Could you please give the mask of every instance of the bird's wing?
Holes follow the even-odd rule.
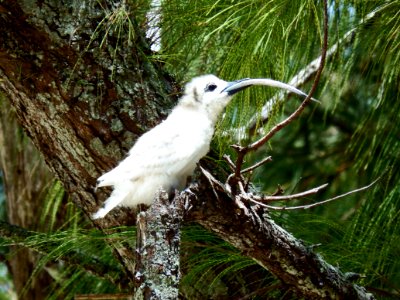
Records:
[[[209,142],[202,137],[189,130],[172,130],[167,126],[161,124],[142,136],[130,151],[128,156],[115,168],[102,176],[98,179],[98,186],[114,185],[117,181],[130,180],[134,181],[135,179],[158,174],[166,174],[172,176],[184,176],[186,172],[191,172],[190,167],[194,167],[198,160],[208,152]]]

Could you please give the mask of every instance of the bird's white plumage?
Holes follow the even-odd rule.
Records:
[[[140,203],[151,204],[158,189],[162,188],[168,191],[173,188],[182,189],[186,182],[187,177],[192,174],[198,161],[207,154],[214,130],[215,122],[217,118],[231,98],[227,93],[220,93],[229,84],[211,74],[194,79],[186,85],[185,91],[183,96],[166,120],[140,137],[127,156],[117,167],[101,176],[98,180],[98,187],[113,186],[114,190],[101,209],[93,215],[94,219],[104,217],[110,210],[119,205],[133,207]],[[208,85],[217,85],[214,91],[207,91]]]
[[[195,78],[185,86],[184,94],[177,105],[172,111],[166,120],[143,135],[138,140],[129,152],[128,156],[116,167],[112,170],[98,178],[98,187],[113,186],[113,192],[106,201],[104,207],[98,210],[92,217],[95,219],[103,217],[116,206],[122,206],[135,207],[141,203],[150,205],[157,191],[161,188],[167,191],[175,188],[180,189],[184,187],[187,177],[192,174],[198,161],[207,154],[214,131],[214,127],[217,119],[231,99],[233,94],[251,85],[265,85],[284,88],[301,95],[306,95],[301,91],[286,84],[269,79],[245,79],[234,82],[226,82],[213,75],[206,75]]]

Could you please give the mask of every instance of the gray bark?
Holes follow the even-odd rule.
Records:
[[[224,186],[215,179],[207,172],[206,176],[202,176],[197,183],[191,185],[190,189],[194,194],[190,194],[190,209],[185,215],[187,220],[197,222],[237,248],[245,255],[250,257],[280,279],[290,289],[301,297],[309,299],[375,299],[373,295],[367,292],[364,288],[353,283],[338,269],[329,264],[310,247],[306,247],[302,241],[297,239],[292,235],[273,221],[261,207],[251,204],[241,195],[234,196],[225,190]]]
[[[140,212],[137,219],[136,272],[136,282],[137,290],[135,294],[135,299],[161,299],[170,300],[178,298],[180,277],[180,248],[181,240],[180,229],[183,217],[184,210],[181,199],[177,196],[171,204],[167,193],[160,192],[151,207],[145,212]]]

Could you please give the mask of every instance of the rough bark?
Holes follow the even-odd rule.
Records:
[[[142,38],[142,34],[139,24],[135,24],[134,41],[130,44],[125,44],[113,55],[118,39],[113,29],[108,32],[106,47],[100,48],[102,38],[93,34],[107,12],[98,1],[72,1],[80,7],[67,3],[47,0],[35,1],[19,1],[0,2],[0,26],[7,29],[0,31],[0,89],[6,93],[14,106],[20,122],[44,157],[51,171],[63,182],[64,186],[79,207],[88,214],[93,213],[108,193],[94,194],[95,177],[114,166],[132,144],[135,139],[147,129],[160,122],[175,99],[166,95],[172,92],[171,79],[162,72],[162,66],[156,65],[147,59],[148,47]],[[239,198],[232,198],[222,189],[214,191],[204,179],[191,188],[198,196],[186,218],[190,220],[195,220],[227,241],[266,268],[294,290],[308,299],[324,297],[334,299],[373,299],[363,289],[345,280],[345,276],[327,263],[261,212],[257,207],[249,206]],[[130,281],[135,282],[134,250],[121,245],[113,244]],[[100,228],[120,224],[135,217],[128,212],[116,209],[105,219],[95,223]],[[110,67],[113,63],[116,71],[113,75]]]
[[[172,90],[171,79],[163,73],[161,68],[146,58],[147,46],[141,36],[139,25],[135,24],[134,40],[129,44],[118,39],[116,31],[109,28],[97,28],[98,24],[108,15],[110,7],[104,6],[98,1],[50,1],[8,1],[0,3],[0,54],[0,88],[7,96],[15,110],[20,123],[44,157],[49,168],[60,180],[76,204],[88,214],[94,212],[107,196],[106,192],[96,194],[93,189],[97,177],[105,171],[111,169],[131,146],[136,138],[163,118],[176,99],[167,95]],[[134,254],[132,249],[123,249],[114,244],[128,277],[133,280],[134,268]],[[120,211],[116,219],[112,213],[107,219],[97,222],[97,226],[118,225],[127,215],[134,219],[131,214]],[[106,34],[106,43],[102,49],[99,45]],[[118,43],[123,43],[118,51],[114,51]],[[95,35],[96,27],[99,34]]]
[[[117,56],[113,57],[112,49],[100,49],[96,37],[92,42],[94,49],[85,50],[98,24],[106,13],[97,1],[83,1],[81,8],[56,1],[17,1],[1,3],[0,9],[6,17],[0,19],[2,28],[8,28],[0,33],[0,54],[1,77],[0,86],[9,97],[21,123],[38,148],[43,153],[47,163],[51,169],[60,179],[86,211],[94,211],[96,204],[93,200],[95,196],[92,188],[98,175],[114,166],[126,150],[130,148],[134,140],[149,128],[160,122],[174,100],[167,96],[168,90],[171,86],[169,80],[142,54],[146,49],[139,35],[132,45],[125,45],[118,50]],[[112,81],[110,68],[112,63],[117,70]],[[111,45],[114,37],[109,32]],[[73,30],[73,34],[67,30]]]
[[[307,247],[299,240],[274,222],[260,206],[250,204],[242,195],[232,196],[226,189],[207,172],[197,183],[190,186],[191,194],[190,210],[186,213],[186,219],[197,222],[237,248],[245,255],[250,257],[277,277],[291,289],[301,297],[308,299],[374,299],[374,296],[361,287],[353,283],[338,269],[325,262],[321,256],[314,252],[313,247]]]
[[[180,277],[180,248],[181,240],[180,229],[183,217],[184,208],[180,198],[177,196],[171,204],[169,200],[168,194],[164,192],[160,192],[151,207],[145,212],[140,212],[137,219],[136,270],[136,283],[137,289],[135,293],[135,299],[151,299],[155,300],[159,299],[170,300],[178,298]]]

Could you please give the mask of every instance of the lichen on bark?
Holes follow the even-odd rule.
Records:
[[[151,207],[145,212],[139,212],[137,219],[137,231],[136,270],[135,277],[137,288],[135,295],[135,299],[159,299],[172,300],[178,298],[180,277],[180,254],[181,236],[180,231],[184,213],[183,202],[183,198],[175,197],[171,204],[167,192],[160,191]]]

